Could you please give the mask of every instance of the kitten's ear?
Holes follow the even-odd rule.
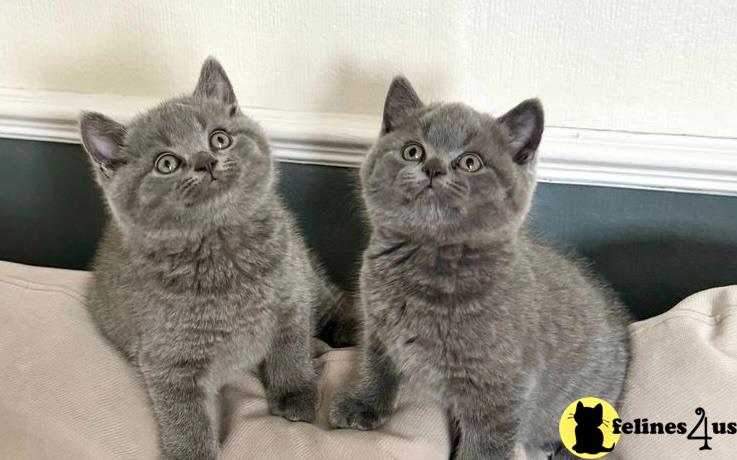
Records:
[[[424,106],[422,102],[409,81],[404,76],[397,76],[392,81],[385,100],[381,133],[385,134],[393,130],[402,123],[409,113]]]
[[[544,114],[542,105],[538,99],[529,99],[524,101],[499,118],[498,122],[508,128],[510,134],[512,154],[516,163],[520,164],[525,164],[534,159],[537,149],[540,143],[544,127]]]
[[[195,97],[208,98],[215,98],[227,105],[235,105],[237,102],[232,85],[220,63],[213,57],[208,57],[203,64],[201,70],[198,82],[193,94]]]
[[[578,412],[584,408],[584,407],[581,401],[578,401],[576,408],[576,412]]]
[[[126,131],[123,125],[99,113],[93,112],[82,112],[80,119],[80,133],[83,146],[93,163],[98,166],[102,174],[108,178],[117,167],[124,163],[121,152],[123,146]]]
[[[594,408],[595,414],[596,412],[597,417],[602,417],[603,415],[603,407],[601,403],[598,403]]]

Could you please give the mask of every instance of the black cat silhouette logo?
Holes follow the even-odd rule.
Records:
[[[613,450],[620,437],[620,433],[614,434],[612,426],[612,421],[619,418],[618,413],[607,401],[593,397],[585,397],[571,403],[562,414],[559,427],[561,439],[566,448],[573,454],[581,458],[592,459],[602,457]]]

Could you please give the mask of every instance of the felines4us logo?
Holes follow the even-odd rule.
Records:
[[[614,450],[622,435],[662,435],[669,436],[678,435],[702,443],[698,450],[711,450],[710,442],[717,435],[737,435],[737,422],[710,422],[704,409],[700,407],[694,411],[698,418],[691,427],[687,422],[664,422],[650,421],[646,418],[629,421],[623,421],[615,409],[607,401],[593,397],[585,397],[571,403],[562,414],[559,426],[560,437],[565,447],[577,457],[588,459],[600,458]]]

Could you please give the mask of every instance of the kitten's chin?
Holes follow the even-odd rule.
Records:
[[[421,235],[433,239],[444,239],[446,234],[452,234],[462,225],[461,218],[463,214],[461,210],[438,205],[432,202],[421,204],[415,201],[408,206],[386,209],[374,209],[371,213],[371,219],[376,226],[390,228],[401,234]]]
[[[418,221],[434,225],[441,226],[449,224],[454,226],[456,221],[463,217],[465,213],[464,209],[461,205],[446,199],[440,194],[432,189],[427,189],[427,191],[423,192],[422,196],[412,202],[409,213],[415,215]]]
[[[443,184],[431,185],[428,183],[419,187],[412,187],[401,191],[406,204],[422,212],[422,208],[429,208],[435,213],[441,212],[445,207],[452,212],[462,208],[464,202],[467,198],[466,194]]]
[[[225,195],[232,189],[232,180],[222,179],[209,178],[203,179],[197,188],[197,193],[187,199],[184,200],[184,204],[185,208],[189,208],[206,205],[211,205],[215,202],[222,200]]]

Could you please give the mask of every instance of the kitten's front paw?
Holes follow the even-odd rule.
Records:
[[[377,428],[384,424],[389,417],[389,413],[371,405],[351,395],[339,395],[331,405],[329,416],[329,421],[332,427],[337,428],[349,428],[361,430],[372,430]]]
[[[270,398],[270,409],[272,414],[283,417],[291,421],[315,422],[319,396],[317,388],[311,387],[295,391],[285,392],[277,394]]]

